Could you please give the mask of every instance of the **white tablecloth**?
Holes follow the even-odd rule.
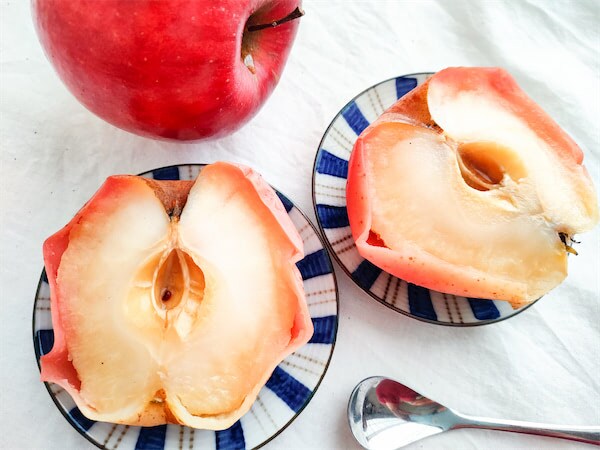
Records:
[[[410,72],[433,71],[452,65],[498,65],[510,70],[521,86],[580,143],[596,186],[600,188],[600,3],[596,0],[479,2],[475,1],[306,1],[300,30],[281,82],[260,113],[240,131],[222,140],[185,145],[147,140],[112,127],[83,108],[60,82],[42,52],[31,21],[29,1],[6,0],[1,3],[1,234],[1,386],[0,447],[8,449],[93,449],[60,415],[39,379],[31,339],[32,302],[42,264],[42,240],[63,226],[111,173],[135,173],[177,163],[230,160],[252,165],[315,220],[311,197],[311,171],[319,140],[331,119],[350,98],[380,80]],[[357,448],[350,433],[345,414],[348,396],[356,382],[371,375],[386,374],[460,411],[483,416],[565,424],[600,425],[600,304],[599,265],[600,234],[598,229],[580,236],[579,257],[571,257],[569,278],[535,306],[519,316],[491,326],[461,329],[426,324],[393,312],[368,297],[336,266],[340,292],[340,318],[337,342],[331,365],[317,394],[291,427],[269,444],[266,449]],[[426,439],[409,448],[471,449],[578,448],[576,443],[531,436],[463,429]]]

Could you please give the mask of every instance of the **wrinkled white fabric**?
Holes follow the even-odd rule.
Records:
[[[600,188],[600,4],[597,0],[549,1],[341,1],[304,1],[306,13],[280,84],[259,114],[245,128],[225,139],[195,144],[172,144],[144,139],[112,127],[83,108],[60,82],[42,52],[34,31],[28,1],[14,0],[1,2],[1,192],[1,341],[0,447],[8,449],[93,449],[59,414],[39,379],[31,342],[32,303],[42,264],[42,240],[62,227],[111,173],[136,173],[169,164],[229,160],[251,165],[315,220],[310,194],[313,160],[320,138],[333,117],[350,98],[378,81],[410,72],[434,71],[452,65],[498,65],[513,73],[520,85],[572,135],[585,151],[586,166]],[[579,256],[569,258],[570,277],[535,306],[519,316],[491,326],[461,329],[424,324],[393,312],[362,293],[337,266],[341,317],[337,342],[330,368],[311,403],[285,432],[265,447],[269,449],[356,448],[345,418],[348,395],[358,381],[372,375],[388,375],[456,409],[474,415],[566,424],[600,425],[600,229],[580,236]],[[532,436],[464,429],[412,444],[411,449],[553,449],[586,448],[581,444]]]

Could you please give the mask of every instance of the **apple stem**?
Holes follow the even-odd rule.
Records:
[[[296,19],[302,17],[305,13],[300,7],[296,7],[296,9],[286,16],[280,19],[266,24],[253,25],[247,26],[247,31],[252,32],[262,30],[267,28],[271,28],[276,27],[282,24]]]

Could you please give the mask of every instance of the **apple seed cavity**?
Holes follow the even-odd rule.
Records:
[[[486,191],[500,187],[505,184],[505,177],[510,177],[515,183],[526,177],[526,171],[520,158],[514,151],[507,147],[494,142],[484,141],[477,141],[460,144],[457,150],[457,159],[462,176],[467,185],[479,191]]]

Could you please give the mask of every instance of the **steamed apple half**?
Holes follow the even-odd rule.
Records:
[[[42,379],[62,386],[69,392],[80,409],[89,419],[134,425],[151,426],[170,422],[206,429],[227,429],[247,411],[279,362],[310,339],[313,331],[296,262],[303,256],[303,243],[276,194],[254,171],[239,165],[218,163],[204,167],[196,181],[157,181],[134,176],[111,176],[67,226],[44,243],[44,259],[50,285],[55,342],[52,351],[41,359]]]
[[[443,69],[397,102],[359,136],[350,159],[347,193],[349,221],[359,253],[376,265],[399,278],[438,291],[468,297],[508,300],[515,308],[532,302],[558,285],[567,275],[567,253],[571,252],[570,239],[574,234],[590,230],[598,221],[597,198],[591,179],[582,163],[583,155],[579,147],[550,117],[519,88],[511,76],[500,68],[460,68]]]

